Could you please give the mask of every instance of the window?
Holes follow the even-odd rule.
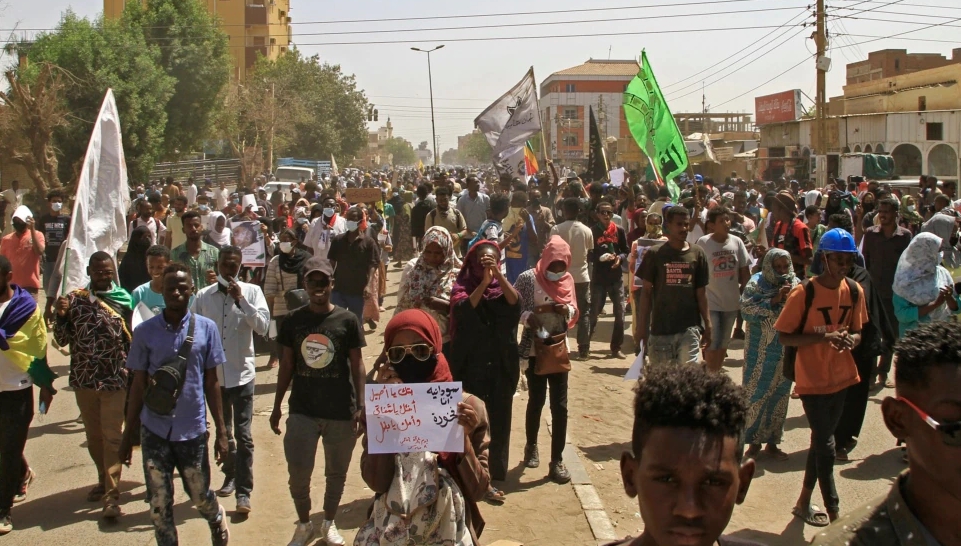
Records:
[[[900,71],[900,59],[898,58],[896,58],[894,63],[895,71]]]
[[[943,140],[943,123],[937,122],[939,123],[926,123],[926,140]]]
[[[253,45],[256,46],[261,46],[265,45],[265,37],[260,36],[257,36],[253,37]]]
[[[578,146],[578,140],[576,135],[565,135],[563,138],[563,142],[564,146],[575,147],[573,146]]]
[[[563,119],[568,120],[574,120],[578,119],[577,112],[577,108],[565,108],[563,114]]]
[[[566,85],[566,92],[569,93],[574,93],[576,92],[576,88],[575,84],[571,83],[567,84]]]

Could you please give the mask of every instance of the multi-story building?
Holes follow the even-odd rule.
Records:
[[[898,76],[914,72],[936,68],[952,64],[961,63],[961,48],[954,48],[951,60],[940,54],[918,53],[909,53],[903,49],[889,49],[870,52],[867,60],[847,64],[847,85],[851,85]]]
[[[210,13],[219,18],[223,27],[229,38],[229,45],[234,66],[233,76],[236,81],[243,81],[259,55],[274,59],[287,50],[292,41],[290,9],[290,0],[195,0],[204,3]],[[119,18],[127,2],[136,0],[104,0],[104,16],[113,19]]]
[[[393,157],[386,150],[387,141],[393,138],[393,125],[388,117],[386,125],[368,133],[368,145],[354,159],[353,164],[359,168],[370,169],[376,169],[392,163]]]

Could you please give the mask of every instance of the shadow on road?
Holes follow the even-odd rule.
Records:
[[[806,543],[804,536],[804,523],[799,519],[793,518],[784,530],[778,534],[760,531],[744,529],[737,531],[727,536],[741,539],[754,541],[769,546],[794,546]]]
[[[578,448],[590,460],[596,462],[619,461],[623,452],[632,450],[629,442],[620,442],[603,445],[587,446],[578,446]]]
[[[871,454],[863,459],[849,463],[837,463],[841,468],[839,474],[844,478],[863,481],[869,481],[885,479],[893,483],[894,477],[899,475],[906,465],[902,461],[900,448],[894,448],[879,454]],[[856,449],[852,454],[857,454]]]
[[[785,432],[800,428],[809,428],[807,419],[804,414],[789,417],[785,420],[784,429]]]

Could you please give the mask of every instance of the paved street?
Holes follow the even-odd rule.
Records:
[[[105,523],[99,519],[99,506],[84,500],[97,475],[87,454],[82,426],[75,421],[79,414],[73,395],[66,387],[67,359],[52,348],[48,357],[61,377],[56,384],[60,391],[49,414],[42,420],[35,418],[25,453],[38,476],[27,501],[13,509],[16,532],[0,539],[0,544],[36,545],[84,544],[139,545],[154,544],[144,493],[139,451],[135,451],[133,468],[124,471],[122,503],[126,515],[114,524]],[[574,444],[615,527],[616,537],[637,533],[642,526],[635,501],[626,498],[620,485],[618,458],[629,445],[631,422],[631,384],[621,380],[630,362],[604,358],[612,320],[609,316],[601,318],[593,347],[597,360],[576,364],[571,380],[569,440]],[[511,459],[515,465],[507,485],[508,502],[504,507],[481,506],[487,525],[483,538],[485,545],[504,538],[530,545],[583,545],[596,543],[572,485],[558,486],[546,480],[547,464],[536,470],[521,469],[526,392],[515,398]],[[789,514],[799,489],[809,432],[798,401],[792,401],[783,447],[792,457],[782,464],[760,457],[759,471],[745,505],[736,508],[729,532],[773,545],[799,545],[814,535]],[[255,457],[253,511],[247,520],[232,519],[232,545],[286,544],[293,531],[295,515],[287,490],[287,475],[281,439],[270,432],[267,421],[274,394],[276,371],[265,369],[267,355],[259,357],[254,420]],[[892,438],[883,427],[877,410],[881,395],[872,395],[862,438],[849,463],[839,465],[837,473],[842,512],[885,492],[894,476],[903,468]],[[372,498],[357,469],[361,449],[358,445],[337,523],[349,544],[365,517]],[[175,508],[182,545],[208,545],[207,527],[178,485]],[[382,331],[394,301],[388,296],[388,311],[377,334],[369,335],[365,358],[369,365],[382,348]],[[318,523],[323,494],[323,466],[320,458],[314,473],[314,520]],[[740,345],[735,345],[726,371],[740,381]],[[392,267],[387,290],[393,294],[400,271]],[[549,427],[542,427],[540,443],[543,454],[549,445]],[[214,470],[214,488],[219,487],[223,475]],[[226,499],[225,506],[233,516],[233,499]],[[545,420],[551,420],[546,407]]]

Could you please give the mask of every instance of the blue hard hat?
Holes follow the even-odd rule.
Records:
[[[695,181],[699,182],[703,182],[703,176],[699,174],[695,174],[694,179]]]
[[[853,236],[847,231],[841,228],[834,228],[827,232],[820,238],[819,249],[825,252],[856,253],[857,249]]]

